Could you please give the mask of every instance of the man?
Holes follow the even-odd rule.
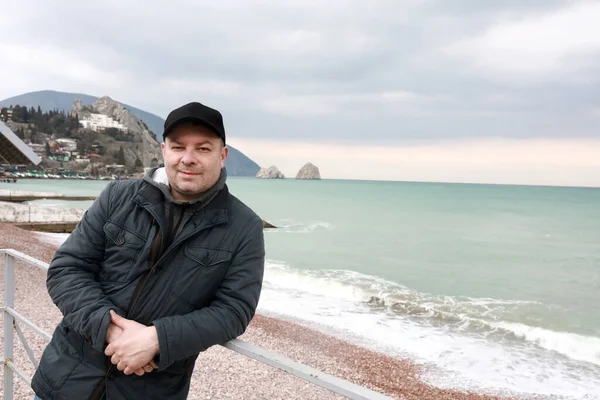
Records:
[[[262,286],[265,254],[262,219],[227,191],[225,164],[228,153],[222,117],[218,111],[198,103],[189,103],[171,112],[165,122],[162,149],[165,167],[153,168],[143,179],[111,182],[87,211],[74,231],[56,253],[48,269],[47,286],[51,297],[64,316],[44,352],[32,382],[32,388],[40,399],[186,399],[193,369],[199,353],[214,345],[223,343],[242,334],[254,316]]]

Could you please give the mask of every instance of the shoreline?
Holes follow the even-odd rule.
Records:
[[[413,400],[422,399],[478,399],[539,398],[538,396],[516,397],[511,394],[497,395],[438,388],[424,382],[423,376],[429,369],[418,365],[409,359],[396,358],[354,344],[311,328],[299,321],[294,323],[288,319],[258,313],[240,339],[280,354],[324,372],[385,394],[393,398]],[[220,346],[214,346],[199,356],[192,378],[189,399],[237,399],[241,398],[300,399],[340,399],[345,398],[289,374],[235,353]],[[48,296],[45,285],[45,271],[18,263],[15,273],[16,280],[15,303],[17,310],[46,331],[51,332],[62,316]],[[12,248],[49,263],[57,246],[9,223],[0,223],[0,248]],[[15,334],[15,364],[29,374],[33,373],[33,365],[29,362],[25,351]],[[23,328],[25,335],[36,357],[40,356],[45,344],[44,340],[27,328]],[[15,377],[15,399],[31,398],[33,393],[27,384]],[[4,278],[3,273],[0,278],[2,287]]]

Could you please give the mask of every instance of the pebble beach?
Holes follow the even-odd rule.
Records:
[[[360,347],[293,322],[265,315],[258,314],[240,339],[262,347],[327,373],[379,392],[396,399],[509,399],[489,394],[470,393],[433,387],[424,382],[422,368],[409,360],[396,358]],[[215,346],[202,354],[197,360],[188,399],[341,399],[345,398],[281,371],[238,354],[220,346]],[[17,311],[48,332],[52,332],[62,316],[47,294],[45,283],[45,271],[18,262],[15,273],[16,281],[15,304]],[[0,223],[0,248],[12,248],[49,263],[57,246],[38,240],[34,232],[25,231],[7,223]],[[15,364],[29,376],[35,371],[15,333]],[[21,327],[35,355],[39,358],[46,343],[44,339],[26,327]],[[15,377],[15,399],[30,399],[34,395],[28,384]],[[4,291],[4,272],[0,276],[2,296]],[[0,265],[4,266],[4,259],[0,259]]]

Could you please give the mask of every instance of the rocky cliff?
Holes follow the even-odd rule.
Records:
[[[153,132],[151,132],[143,121],[135,116],[127,109],[107,96],[99,98],[93,105],[82,105],[80,101],[76,99],[73,104],[71,113],[79,115],[80,119],[87,113],[92,113],[105,115],[122,124],[128,128],[127,136],[130,137],[131,144],[123,147],[126,161],[128,165],[133,165],[138,157],[145,167],[149,167],[153,159],[162,160],[162,156],[160,146]]]
[[[320,174],[318,167],[313,164],[309,162],[309,163],[305,164],[299,171],[295,179],[314,180],[319,180],[321,179]]]
[[[285,179],[285,178],[282,172],[275,166],[272,166],[268,168],[261,168],[259,171],[256,176],[257,178],[268,179]]]

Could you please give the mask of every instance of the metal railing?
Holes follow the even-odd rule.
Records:
[[[14,340],[14,332],[16,332],[24,347],[31,362],[36,368],[38,363],[19,325],[21,323],[41,335],[49,341],[52,335],[46,332],[14,309],[15,275],[15,266],[17,260],[44,270],[48,269],[48,264],[13,249],[0,249],[0,256],[4,255],[4,305],[0,308],[4,315],[4,399],[13,400],[14,384],[14,374],[30,384],[32,380],[25,373],[17,368],[13,360]],[[382,400],[391,398],[382,394],[350,382],[325,373],[278,354],[269,351],[238,339],[233,339],[221,346],[270,366],[280,369],[307,381],[353,400]]]

